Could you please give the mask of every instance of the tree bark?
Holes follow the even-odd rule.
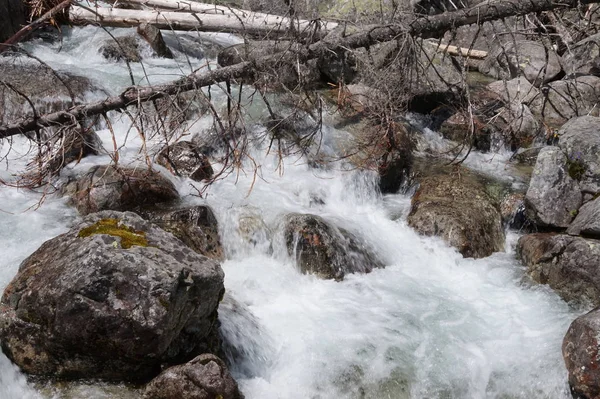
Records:
[[[244,77],[250,77],[268,65],[284,60],[298,62],[303,62],[315,58],[320,58],[333,51],[351,49],[368,46],[380,42],[395,40],[405,35],[409,35],[427,38],[438,36],[453,27],[494,20],[516,15],[522,15],[530,13],[594,3],[590,0],[563,0],[559,3],[552,0],[511,0],[499,3],[482,5],[466,10],[461,10],[429,17],[421,17],[408,21],[408,23],[374,27],[343,38],[336,41],[322,40],[307,47],[299,47],[295,50],[262,58],[251,62],[245,62],[201,74],[193,74],[171,83],[152,87],[130,87],[121,94],[99,102],[73,107],[67,110],[45,115],[37,118],[33,117],[17,123],[0,126],[0,139],[34,130],[38,127],[51,126],[99,114],[185,91],[193,90],[219,82]]]
[[[250,35],[265,38],[279,38],[287,35],[291,37],[290,30],[290,24],[294,24],[295,30],[303,36],[311,36],[316,35],[315,39],[318,40],[337,24],[318,21],[297,20],[293,21],[288,18],[267,14],[242,12],[238,13],[231,12],[224,14],[211,14],[196,12],[187,12],[148,10],[132,10],[112,8],[100,8],[90,9],[73,5],[70,9],[70,19],[73,24],[85,24],[92,23],[104,26],[123,27],[138,26],[143,23],[151,24],[160,29],[187,30],[195,30],[213,32],[224,32]]]

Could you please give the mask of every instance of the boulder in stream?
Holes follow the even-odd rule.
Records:
[[[123,36],[125,37],[110,38],[104,41],[99,50],[103,57],[109,60],[133,62],[140,62],[142,59],[139,48],[139,45],[136,37],[130,36]]]
[[[194,206],[190,207],[175,209],[161,209],[156,207],[152,207],[140,210],[139,212],[145,219],[150,221],[165,230],[171,233],[195,251],[210,258],[219,260],[223,260],[223,248],[220,239],[217,219],[212,210],[206,206]]]
[[[535,233],[520,237],[517,246],[517,254],[528,269],[528,273],[536,282],[547,284],[559,294],[564,300],[579,303],[591,303],[597,306],[600,305],[600,241],[561,234],[541,233]]]
[[[86,217],[67,232],[46,242],[20,265],[18,273],[5,290],[0,305],[0,338],[4,353],[26,373],[37,375],[49,375],[61,378],[100,378],[112,380],[146,380],[159,373],[161,365],[184,362],[202,353],[218,350],[218,335],[216,330],[217,306],[224,293],[222,269],[218,263],[196,253],[170,234],[132,213],[104,211]]]
[[[336,227],[318,216],[307,214],[290,214],[285,217],[283,233],[286,247],[289,255],[295,257],[299,270],[305,274],[314,274],[321,278],[328,279],[342,280],[347,273],[367,273],[378,267],[384,267],[383,263],[377,259],[370,249],[356,237],[347,231]]]
[[[575,319],[571,324],[563,340],[562,349],[563,356],[568,373],[568,378],[573,398],[582,399],[596,399],[600,397],[600,309],[596,308],[590,312]]]
[[[145,167],[135,168],[118,167],[111,165],[93,166],[88,172],[65,185],[62,190],[63,194],[70,196],[70,200],[82,215],[105,210],[131,210],[136,208],[179,199],[179,195],[173,183],[156,171],[150,170]]]
[[[410,212],[408,216],[408,224],[421,234],[432,236],[440,236],[450,245],[457,248],[464,257],[482,258],[504,249],[505,236],[500,212],[493,199],[489,196],[481,182],[465,169],[457,169],[453,171],[448,171],[423,178],[418,189],[413,198]]]
[[[187,141],[180,141],[162,149],[156,157],[156,162],[178,176],[189,177],[193,180],[198,181],[211,178],[214,173],[207,156],[202,153],[202,148],[191,142]]]
[[[582,197],[578,181],[572,175],[569,170],[568,159],[559,147],[544,147],[539,154],[532,175],[529,187],[525,197],[528,218],[538,225],[559,228],[566,228],[575,216],[582,202]]]
[[[576,217],[567,229],[567,233],[573,235],[581,235],[600,239],[600,196],[592,201],[585,204],[580,208]]]
[[[185,364],[171,367],[164,371],[146,386],[143,399],[243,399],[244,397],[239,390],[236,382],[231,375],[223,360],[212,354],[202,354]]]

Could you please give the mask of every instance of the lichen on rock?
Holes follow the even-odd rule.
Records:
[[[78,238],[85,238],[95,234],[105,234],[120,238],[120,244],[123,249],[128,249],[134,246],[148,247],[148,242],[144,231],[137,231],[125,225],[117,219],[111,218],[103,219],[91,225],[80,230],[78,234]]]

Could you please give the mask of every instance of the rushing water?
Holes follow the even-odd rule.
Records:
[[[295,155],[280,160],[274,153],[267,154],[260,142],[251,149],[254,160],[262,166],[256,172],[250,164],[216,183],[200,199],[190,180],[174,180],[186,203],[211,205],[218,218],[227,258],[223,263],[227,296],[220,309],[223,332],[236,359],[232,370],[247,398],[399,398],[546,398],[551,399],[568,398],[565,369],[560,352],[562,336],[576,313],[546,287],[530,285],[514,255],[515,234],[508,233],[507,251],[479,260],[465,259],[439,239],[419,236],[405,224],[410,198],[402,194],[382,196],[376,194],[373,174],[343,171],[340,163],[323,170],[311,168],[305,158]],[[367,274],[348,275],[343,282],[326,281],[299,273],[285,250],[278,228],[282,215],[292,212],[317,214],[365,239],[387,266]],[[41,195],[8,187],[0,187],[0,287],[4,288],[17,271],[18,264],[44,241],[69,229],[77,214],[60,199],[48,195],[38,210],[32,211]],[[87,75],[112,94],[130,83],[125,65],[107,62],[96,53],[100,41],[107,37],[102,30],[90,27],[67,30],[63,44],[30,43],[29,50],[57,69]],[[91,382],[41,386],[29,382],[4,356],[0,354],[0,398],[139,398],[136,389]],[[133,65],[134,76],[143,84],[146,77],[153,83],[165,82],[205,62],[178,56],[176,61],[147,58],[143,66]],[[128,123],[115,115],[114,126],[119,144],[128,136],[127,146],[120,149],[122,162],[139,158],[140,140],[128,135]],[[475,155],[470,166],[502,173],[503,155],[493,159]],[[108,155],[85,158],[76,170],[108,161]],[[323,144],[327,150],[330,138],[341,133],[325,125]],[[4,178],[24,164],[19,158],[7,171],[5,162],[0,173]],[[26,150],[26,144],[16,139],[11,158]],[[98,131],[108,148],[112,148],[112,138],[107,130]],[[210,121],[204,120],[193,129],[200,129]],[[128,30],[116,30],[116,34],[126,34]]]

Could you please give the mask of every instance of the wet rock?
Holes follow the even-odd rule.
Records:
[[[85,102],[86,93],[92,91],[101,92],[87,78],[61,72],[55,72],[44,66],[29,63],[21,59],[0,58],[0,75],[3,81],[9,82],[15,89],[19,91],[22,95],[4,85],[0,85],[0,124],[5,124],[16,121],[22,118],[31,117],[34,113],[29,102],[23,95],[32,101],[37,115],[59,111]]]
[[[527,216],[539,226],[566,228],[573,219],[582,203],[582,197],[578,181],[570,176],[567,163],[567,158],[559,147],[544,147],[539,154],[532,175],[526,198]]]
[[[137,33],[146,40],[154,51],[159,57],[172,59],[173,55],[171,51],[165,42],[159,29],[154,26],[149,24],[144,23],[139,25],[137,29]]]
[[[500,205],[500,209],[503,225],[512,229],[516,229],[518,230],[529,225],[529,221],[526,216],[525,207],[525,195],[521,193],[510,193],[503,198]]]
[[[574,320],[571,324],[563,340],[562,349],[563,356],[568,373],[568,378],[573,398],[584,399],[595,399],[600,397],[600,321],[600,309],[595,309],[590,312]]]
[[[578,181],[582,192],[592,195],[600,194],[600,118],[591,116],[583,116],[569,121],[558,131],[559,139],[558,146],[566,153],[569,176]]]
[[[213,344],[219,340],[214,330],[218,303],[223,294],[223,273],[218,263],[194,252],[170,234],[132,213],[104,211],[86,217],[67,232],[46,242],[20,265],[18,273],[5,290],[0,307],[0,337],[4,353],[26,373],[64,378],[100,378],[112,380],[143,380],[157,375],[162,364],[185,361],[214,349]]]
[[[597,104],[600,100],[600,78],[595,76],[582,76],[574,79],[563,80],[552,82],[540,89],[540,95],[535,98],[530,104],[530,108],[534,114],[543,119],[546,125],[557,129],[570,119],[578,116],[589,115],[598,116],[599,112]]]
[[[406,125],[400,124],[393,124],[387,129],[383,130],[382,134],[387,130],[387,134],[382,135],[379,139],[381,143],[375,145],[375,151],[379,150],[380,153],[378,166],[379,182],[379,188],[382,193],[396,193],[402,186],[408,182],[413,164],[413,154],[412,156],[413,145],[410,138],[410,132]]]
[[[145,168],[133,168],[117,167],[110,165],[95,166],[83,175],[66,184],[62,189],[62,194],[70,196],[70,201],[79,211],[83,215],[104,210],[128,210],[178,199],[179,195],[174,185],[159,173]]]
[[[270,252],[271,232],[269,228],[264,221],[261,216],[258,209],[248,207],[244,207],[238,218],[237,230],[243,241],[253,247],[261,246],[266,252]]]
[[[136,38],[131,36],[121,37],[106,39],[98,51],[107,59],[116,61],[120,61],[124,60],[128,62],[140,62],[142,58],[139,49],[139,45]]]
[[[585,204],[580,208],[576,217],[567,229],[567,233],[573,235],[579,235],[596,238],[600,238],[600,196],[594,200]]]
[[[457,248],[464,257],[482,258],[504,249],[504,242],[505,238],[500,213],[493,200],[486,191],[484,185],[467,171],[462,168],[457,170],[425,177],[420,181],[420,185],[412,200],[411,210],[408,216],[408,224],[421,234],[440,236],[450,245]]]
[[[172,367],[164,371],[147,385],[144,394],[144,399],[179,399],[183,398],[192,399],[240,399],[244,398],[224,362],[216,356],[211,354],[202,354],[185,364]]]
[[[600,76],[600,34],[595,34],[569,47],[567,52],[563,55],[563,61],[564,69],[568,76],[574,76],[578,74]]]
[[[161,209],[157,208],[145,209],[138,211],[142,216],[166,231],[171,233],[195,251],[210,258],[219,260],[223,260],[223,248],[220,239],[217,219],[211,209],[206,206],[194,206],[194,207],[175,209]]]
[[[554,80],[562,71],[560,59],[553,49],[546,49],[542,43],[533,41],[524,40],[516,42],[511,41],[503,44],[498,44],[496,48],[492,50],[484,61],[479,67],[480,72],[498,79],[502,79],[506,80],[516,78],[520,73],[531,83],[536,86]]]
[[[528,274],[536,281],[542,284],[547,284],[561,296],[564,300],[579,303],[591,303],[597,306],[600,305],[600,241],[565,235],[556,235],[548,233],[537,233],[524,236],[519,239],[517,246],[517,252],[518,256],[528,268]]]
[[[188,177],[196,181],[200,181],[211,178],[214,173],[207,156],[202,153],[202,149],[191,142],[187,141],[181,141],[174,144],[167,146],[157,154],[156,162],[170,171],[177,176]]]
[[[342,280],[347,273],[367,273],[378,267],[383,267],[382,263],[372,254],[370,249],[356,237],[344,230],[338,228],[318,216],[307,214],[291,214],[285,217],[283,232],[286,247],[289,255],[295,257],[299,270],[305,274],[314,274],[323,279],[329,279]]]
[[[26,24],[28,18],[27,12],[26,3],[20,0],[0,0],[0,43],[2,43],[15,34],[20,28]]]
[[[512,156],[511,160],[521,164],[530,166],[534,166],[537,160],[537,158],[540,152],[544,147],[532,147],[530,148],[521,148]]]

